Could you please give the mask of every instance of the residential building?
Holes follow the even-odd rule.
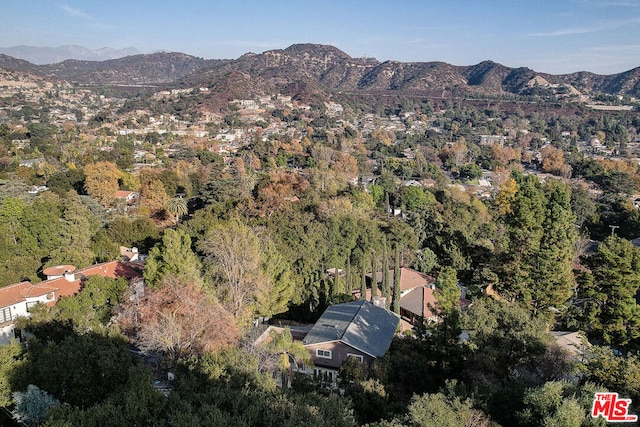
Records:
[[[398,316],[383,307],[377,306],[367,301],[359,300],[332,306],[327,309],[314,325],[302,341],[310,353],[314,364],[313,375],[326,375],[332,381],[336,381],[338,369],[348,357],[353,357],[363,363],[370,364],[375,359],[383,356],[388,349],[398,326],[400,320]]]
[[[74,295],[81,290],[86,279],[91,276],[96,275],[114,278],[123,277],[135,282],[142,282],[142,275],[128,265],[119,261],[112,261],[77,270],[73,265],[63,265],[48,268],[42,271],[48,279],[35,284],[25,281],[0,288],[0,344],[5,344],[15,337],[14,322],[19,316],[28,317],[30,309],[37,304],[43,304],[54,305],[61,297]]]
[[[402,322],[402,330],[411,329],[415,324],[423,319],[429,321],[438,321],[437,317],[433,312],[436,302],[435,296],[436,290],[434,277],[406,267],[401,267],[400,280],[400,314]],[[463,286],[461,288],[460,309],[464,308],[470,305],[470,301],[466,299],[466,292]],[[377,272],[378,295],[382,295],[382,272]],[[366,300],[371,300],[371,274],[367,274],[368,284]],[[394,277],[394,271],[390,270],[388,279],[390,284],[390,288],[393,289]],[[352,292],[356,298],[360,298],[360,291],[357,289]]]

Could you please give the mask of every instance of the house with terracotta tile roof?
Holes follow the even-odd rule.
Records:
[[[437,291],[435,285],[433,284],[428,286],[420,286],[413,289],[403,296],[400,301],[400,314],[403,320],[407,321],[409,324],[414,325],[423,319],[428,322],[436,322],[440,320],[434,311],[436,304],[436,299],[435,295]],[[468,307],[472,302],[462,297],[459,300],[459,305],[461,309]]]
[[[91,276],[96,275],[113,278],[123,277],[131,281],[142,281],[142,275],[130,266],[120,261],[111,261],[76,270],[75,266],[69,265],[55,266],[42,270],[47,279],[35,284],[27,281],[0,287],[0,344],[6,343],[15,337],[14,330],[14,323],[19,316],[28,317],[30,309],[37,304],[55,304],[61,297],[74,295],[81,290],[86,279]]]
[[[400,314],[403,326],[403,329],[409,329],[422,319],[429,321],[438,321],[437,317],[433,312],[433,308],[436,303],[435,295],[436,289],[435,284],[436,280],[434,277],[406,267],[401,267],[400,278]],[[368,284],[366,300],[371,300],[372,274],[367,275]],[[378,295],[382,295],[381,285],[383,276],[383,272],[377,272]],[[463,308],[469,305],[471,302],[465,298],[464,291],[463,296],[460,300],[460,307]],[[394,275],[394,271],[390,269],[388,278],[391,289],[393,289]],[[360,298],[360,289],[352,291],[355,298]]]
[[[138,192],[122,190],[117,190],[115,193],[115,198],[119,200],[121,200],[127,203],[132,203],[138,199],[139,198],[139,194]]]

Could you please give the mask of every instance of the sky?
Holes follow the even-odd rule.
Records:
[[[529,67],[536,71],[557,74],[586,71],[602,74],[613,74],[640,67],[640,0],[349,0],[335,1],[233,0],[181,1],[153,0],[149,1],[127,0],[0,0],[0,48],[21,45],[44,47],[79,45],[92,49],[134,47],[144,54],[157,51],[180,52],[208,59],[234,59],[248,52],[260,53],[271,49],[283,49],[295,43],[316,43],[333,45],[353,57],[374,57],[380,61],[393,60],[407,62],[443,61],[455,65],[473,65],[487,59],[512,67]]]

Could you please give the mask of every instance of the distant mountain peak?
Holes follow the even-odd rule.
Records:
[[[4,54],[16,58],[25,60],[37,65],[52,64],[62,62],[69,59],[93,61],[101,61],[120,58],[127,56],[139,54],[138,50],[134,48],[117,49],[106,47],[93,50],[77,45],[70,45],[54,47],[39,47],[22,45],[4,48],[0,48],[0,54]]]

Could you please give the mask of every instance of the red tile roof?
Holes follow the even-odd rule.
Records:
[[[0,307],[6,307],[24,301],[25,298],[41,296],[53,291],[55,292],[56,300],[63,296],[69,296],[74,295],[80,291],[82,287],[83,279],[90,276],[97,275],[113,278],[123,277],[130,280],[134,278],[142,277],[140,273],[120,261],[113,261],[91,266],[75,271],[73,276],[74,280],[70,281],[63,277],[47,280],[34,284],[27,282],[23,282],[3,287],[0,288]]]
[[[19,283],[10,285],[0,288],[0,307],[7,307],[22,302],[27,298],[38,297],[57,290],[57,288],[47,285],[43,285],[43,282],[35,284],[28,282],[21,282]]]

